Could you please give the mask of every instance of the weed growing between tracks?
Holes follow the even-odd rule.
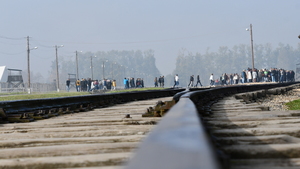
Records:
[[[161,88],[155,87],[157,88],[152,87],[154,88],[132,88],[128,89],[114,90],[109,91],[111,90],[109,90],[104,93],[115,93],[124,92],[139,91],[154,90],[158,90],[167,89],[165,88]]]
[[[289,102],[284,105],[287,105],[289,110],[300,110],[300,100],[296,100]]]

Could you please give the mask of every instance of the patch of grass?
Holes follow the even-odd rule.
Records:
[[[0,101],[4,101],[21,100],[40,99],[47,98],[66,97],[76,96],[85,95],[90,95],[90,93],[86,92],[55,92],[51,93],[42,93],[44,94],[38,93],[34,93],[30,94],[24,93],[6,93],[0,94]],[[105,93],[114,93],[125,92],[138,91],[153,90],[157,90],[166,89],[164,88],[160,88],[156,87],[158,88],[135,88],[123,90],[108,91]]]
[[[295,100],[290,102],[289,102],[285,104],[288,108],[290,110],[300,110],[300,100]]]
[[[25,94],[28,94],[25,92],[12,92],[10,93],[0,93],[0,96],[11,95]]]
[[[47,93],[39,94],[35,93],[29,94],[21,94],[5,95],[1,95],[0,97],[0,101],[4,101],[19,100],[23,100],[38,99],[47,98],[64,97],[76,96],[83,95],[89,95],[89,93],[87,92],[56,92],[54,93]]]

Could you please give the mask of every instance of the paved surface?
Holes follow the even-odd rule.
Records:
[[[210,127],[220,149],[224,151],[230,158],[230,166],[234,169],[260,169],[278,168],[291,169],[300,168],[300,111],[263,111],[261,105],[254,103],[246,104],[240,100],[237,100],[233,97],[227,97],[212,106],[212,112],[211,116],[203,118]]]
[[[92,111],[69,114],[35,122],[29,123],[21,123],[1,124],[0,131],[0,168],[10,168],[8,169],[26,168],[30,169],[37,168],[51,169],[56,168],[99,168],[104,169],[121,168],[130,157],[138,145],[161,118],[142,118],[141,115],[145,112],[147,107],[154,106],[158,100],[172,100],[172,97],[168,97],[144,101],[133,102],[126,104],[117,105],[108,108],[96,109]],[[124,118],[126,114],[130,114],[131,118]]]

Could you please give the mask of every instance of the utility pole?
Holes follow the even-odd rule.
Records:
[[[113,79],[113,63],[114,65],[113,61],[111,65],[112,77],[112,81]]]
[[[298,67],[300,64],[299,62],[297,65],[296,63],[296,72],[294,73],[296,73],[295,77],[295,81],[297,81],[299,76],[300,70],[299,72],[300,68]],[[299,40],[300,39],[300,35],[298,35]]]
[[[30,82],[31,84],[30,79],[30,55],[29,40],[29,36],[27,36],[27,62],[28,76],[28,87],[27,91],[28,89],[28,94],[31,94],[31,87]]]
[[[33,47],[35,48],[30,49],[29,44],[29,38],[31,37],[27,36],[27,62],[28,76],[28,87],[27,91],[28,89],[28,94],[31,94],[31,88],[30,73],[30,50],[39,48],[37,47]]]
[[[57,92],[59,92],[59,78],[58,63],[58,55],[57,50],[59,47],[63,47],[63,45],[58,46],[56,45],[55,44],[56,58],[56,71],[57,79],[56,80]]]
[[[91,62],[91,68],[92,80],[94,79],[93,76],[93,70],[92,57],[94,56],[90,56]]]
[[[79,79],[78,66],[78,52],[76,50],[76,69],[77,73],[76,76],[76,80]]]
[[[55,45],[56,55],[56,71],[57,79],[56,80],[57,92],[59,92],[59,78],[58,65],[58,60],[57,47],[58,49],[57,45]]]
[[[118,70],[117,71],[119,78],[117,79],[120,79],[120,84],[122,84],[123,83],[122,78],[123,80],[120,69],[120,65],[118,65]]]
[[[102,65],[103,71],[103,80],[104,78],[104,60]]]
[[[250,24],[250,31],[251,41],[251,45],[252,59],[252,71],[254,71],[254,54],[253,43],[253,39],[252,28],[252,24]]]

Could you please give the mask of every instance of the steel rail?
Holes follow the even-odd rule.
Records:
[[[65,109],[69,109],[67,111],[80,111],[80,109],[91,109],[96,108],[107,107],[116,104],[120,104],[132,101],[140,100],[144,100],[154,98],[174,96],[176,93],[186,90],[184,89],[164,89],[162,90],[135,91],[129,92],[119,93],[101,94],[97,94],[80,96],[53,98],[38,99],[26,100],[4,101],[0,102],[0,117],[4,120],[9,116],[23,116],[27,113],[37,113],[42,111],[47,113],[51,110],[52,113],[56,113],[60,111],[66,111]]]
[[[292,83],[278,83],[266,84],[244,85],[239,85],[224,87],[219,87],[196,91],[184,91],[178,94],[180,98],[175,106],[173,106],[144,141],[142,142],[134,156],[126,165],[124,169],[151,169],[155,168],[174,169],[186,169],[203,168],[207,169],[228,168],[229,163],[227,157],[221,152],[213,146],[214,140],[210,136],[202,122],[201,117],[210,111],[210,105],[225,96],[233,94],[272,88],[288,86],[293,84],[297,84],[300,82],[294,82]],[[178,98],[178,95],[173,97]]]

